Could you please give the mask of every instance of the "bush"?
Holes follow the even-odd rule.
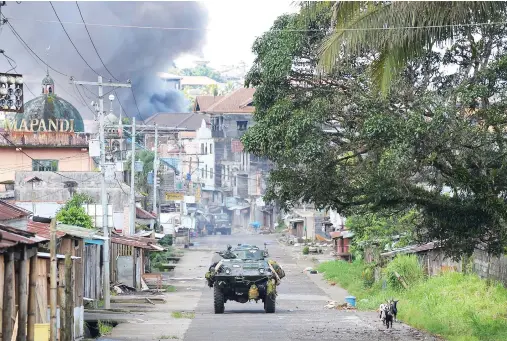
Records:
[[[309,253],[309,247],[307,246],[305,246],[302,251],[303,255],[308,255]]]
[[[159,240],[159,244],[165,247],[168,246],[172,246],[173,244],[173,236],[169,234],[167,235],[166,235],[161,239]]]
[[[408,286],[414,285],[420,281],[424,278],[423,270],[418,260],[417,256],[413,255],[401,255],[393,259],[387,266],[384,270],[384,277],[386,280],[389,287],[395,290],[403,290],[404,288],[398,279],[395,274],[396,273],[403,277]]]

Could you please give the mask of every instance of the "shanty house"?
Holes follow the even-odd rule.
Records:
[[[0,200],[0,223],[8,226],[16,228],[22,230],[26,230],[29,217],[32,213],[22,208],[2,200]]]
[[[88,298],[96,300],[100,299],[102,294],[101,289],[102,282],[101,277],[101,247],[105,239],[101,236],[97,236],[97,230],[62,224],[58,224],[56,228],[57,230],[57,254],[61,255],[59,261],[59,273],[63,265],[63,260],[66,254],[70,254],[73,258],[73,265],[74,283],[73,287],[74,299],[74,337],[78,338],[84,336],[84,298]],[[30,220],[28,224],[28,230],[48,242],[50,238],[50,228],[48,223],[41,222]],[[40,249],[45,252],[46,257],[40,257],[38,265],[40,275],[49,273],[49,251],[47,244]],[[40,311],[48,311],[49,307],[49,301],[46,296],[40,300],[41,306]],[[45,315],[41,313],[38,317],[43,324],[49,322],[49,314]],[[49,281],[46,277],[46,280],[40,279],[39,285],[45,288],[49,288]],[[38,216],[34,218],[38,221]]]
[[[4,225],[0,225],[0,337],[1,340],[22,339],[26,339],[27,335],[31,335],[33,341],[33,336],[35,332],[35,325],[37,322],[34,314],[37,310],[36,302],[42,293],[40,287],[35,286],[39,273],[37,267],[38,259],[37,255],[38,245],[42,240],[31,233],[8,226]]]
[[[156,239],[142,237],[124,236],[113,234],[111,238],[110,282],[119,282],[137,289],[141,289],[142,277],[149,268],[149,252],[154,251],[161,251],[164,249],[158,245]]]
[[[330,232],[330,235],[333,240],[334,246],[335,251],[337,256],[338,257],[344,260],[351,260],[352,255],[350,249],[351,241],[354,235],[354,233],[350,231],[346,230],[339,230],[341,231]]]

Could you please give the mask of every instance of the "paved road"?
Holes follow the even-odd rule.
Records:
[[[264,314],[263,304],[227,302],[224,315],[215,315],[213,311],[213,291],[206,286],[195,310],[195,316],[185,334],[184,340],[190,341],[265,340],[346,340],[357,341],[388,340],[434,340],[434,339],[399,323],[394,325],[394,329],[386,331],[374,313],[354,312],[324,309],[326,302],[331,299],[301,269],[292,258],[276,241],[272,235],[262,235],[234,234],[230,236],[210,236],[198,239],[198,248],[224,249],[227,244],[248,243],[260,246],[265,242],[269,243],[270,257],[278,261],[287,273],[279,288],[279,295],[277,299],[277,310],[275,314]]]

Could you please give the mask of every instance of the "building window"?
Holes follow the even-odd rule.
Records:
[[[213,146],[214,145],[210,144],[209,149],[209,154],[213,154]]]
[[[58,171],[58,160],[33,160],[32,163],[32,170],[35,171]]]
[[[205,177],[205,173],[204,169],[201,168],[201,178],[204,178]]]
[[[208,168],[206,163],[205,168],[205,178],[209,177],[208,176]]]
[[[210,179],[213,179],[213,168],[210,168]]]
[[[204,154],[207,155],[208,153],[208,148],[206,143],[205,146],[205,150]]]
[[[204,154],[204,145],[205,144],[201,143],[201,154],[205,155]]]
[[[248,121],[237,121],[237,130],[239,131],[243,131],[247,130],[247,125]]]

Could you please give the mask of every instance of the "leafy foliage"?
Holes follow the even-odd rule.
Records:
[[[387,281],[389,287],[399,291],[405,289],[398,279],[396,273],[400,275],[409,287],[420,281],[424,279],[424,275],[423,270],[416,255],[401,255],[394,258],[394,260],[389,263],[384,270],[384,277]]]
[[[56,216],[56,220],[64,224],[72,225],[87,228],[93,228],[93,222],[91,218],[82,207],[77,207],[73,206],[67,209],[63,209],[58,212]]]
[[[394,80],[410,61],[444,42],[451,42],[460,37],[463,25],[492,22],[504,21],[507,8],[506,2],[474,1],[418,1],[414,2],[392,1],[373,2],[369,1],[337,1],[323,4],[310,2],[304,5],[305,14],[311,16],[315,13],[323,10],[331,12],[333,19],[330,25],[333,31],[323,42],[320,47],[320,66],[326,71],[330,71],[346,57],[347,53],[357,53],[365,49],[372,49],[377,52],[371,68],[375,84],[385,95],[390,89]]]
[[[193,68],[185,68],[181,70],[181,73],[186,76],[205,76],[210,78],[218,82],[223,82],[223,81],[222,77],[218,71],[206,65],[199,65]]]
[[[148,174],[154,170],[154,152],[144,150],[136,152],[136,161],[139,161],[143,162],[143,168],[142,172],[136,173],[135,178],[135,184],[136,190],[142,193],[148,193]],[[130,175],[131,163],[131,157],[127,162],[127,170]]]
[[[255,87],[256,124],[241,138],[247,151],[271,159],[277,167],[270,175],[266,199],[278,201],[285,210],[302,202],[314,204],[316,208],[332,208],[345,215],[413,210],[418,214],[413,235],[421,242],[439,240],[449,254],[472,253],[477,244],[484,246],[489,253],[500,254],[507,244],[507,163],[505,146],[507,71],[505,25],[487,26],[462,26],[453,29],[454,44],[444,48],[442,52],[426,52],[409,62],[394,82],[393,90],[384,98],[379,95],[368,71],[378,53],[365,47],[343,56],[340,67],[323,77],[315,78],[319,60],[318,50],[326,38],[326,29],[333,19],[329,10],[324,10],[311,18],[298,14],[280,16],[275,22],[272,29],[256,40],[253,50],[257,57],[247,76],[246,85]]]
[[[86,212],[82,206],[84,204],[88,204],[93,203],[93,198],[90,196],[83,193],[75,193],[71,199],[67,201],[65,205],[59,210],[56,216],[56,220],[64,224],[72,225],[87,228],[93,228],[93,222],[90,216]]]

